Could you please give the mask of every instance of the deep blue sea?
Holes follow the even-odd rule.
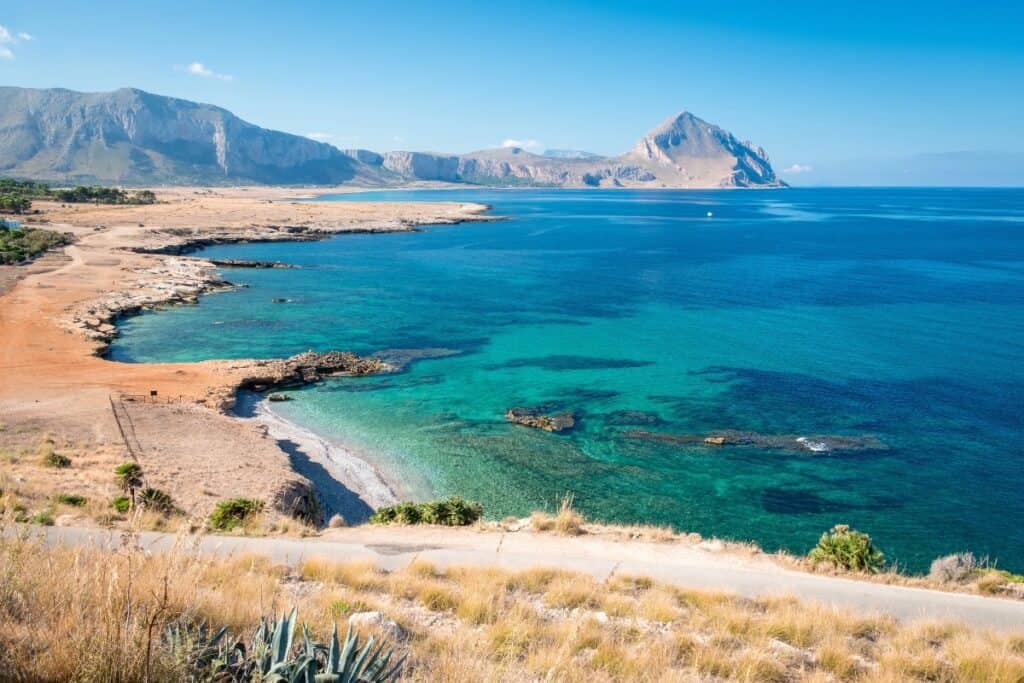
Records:
[[[333,381],[297,391],[274,411],[363,453],[415,498],[456,493],[482,502],[490,518],[553,507],[567,491],[589,517],[622,522],[649,522],[803,553],[836,522],[868,531],[890,559],[919,571],[938,555],[966,549],[1010,567],[1024,570],[1024,191],[967,189],[789,189],[772,191],[421,191],[368,193],[343,199],[445,200],[486,202],[506,221],[430,228],[418,233],[339,236],[323,242],[210,247],[201,255],[284,261],[301,266],[291,270],[229,270],[224,275],[249,287],[204,298],[200,305],[129,318],[111,352],[114,359],[141,362],[284,356],[312,348],[371,353],[395,348],[450,356],[416,360],[403,374]],[[578,426],[566,434],[551,434],[507,423],[503,414],[513,405],[576,413]],[[719,430],[740,430],[751,444],[711,446],[700,439]]]

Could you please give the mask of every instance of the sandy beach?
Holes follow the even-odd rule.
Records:
[[[368,509],[395,499],[392,490],[372,468],[350,455],[268,414],[245,420],[232,414],[237,387],[256,378],[281,376],[283,366],[266,361],[215,361],[168,364],[125,364],[102,358],[120,316],[169,305],[194,305],[205,295],[232,287],[210,261],[181,255],[209,243],[321,239],[338,233],[411,231],[420,226],[492,219],[480,204],[294,201],[329,189],[236,188],[232,189],[175,188],[158,191],[157,205],[122,206],[36,202],[32,225],[73,233],[74,243],[29,265],[0,267],[0,372],[0,449],[23,456],[46,446],[72,457],[73,467],[39,476],[37,467],[20,466],[13,456],[10,471],[26,489],[38,488],[41,495],[72,486],[98,498],[116,494],[111,479],[111,468],[131,457],[111,406],[121,404],[138,437],[139,459],[150,483],[165,489],[189,516],[205,515],[218,499],[243,495],[278,502],[282,509],[315,487],[329,512],[365,519]]]

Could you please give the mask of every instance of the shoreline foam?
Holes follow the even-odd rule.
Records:
[[[296,471],[312,480],[325,509],[325,517],[338,513],[350,524],[364,522],[376,508],[400,502],[400,487],[387,479],[379,469],[348,447],[287,419],[272,410],[267,399],[251,392],[239,392],[238,402],[233,414],[240,419],[254,421],[264,426],[267,432],[289,456]]]

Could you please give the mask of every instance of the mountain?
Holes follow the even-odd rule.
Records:
[[[499,186],[687,188],[781,186],[764,151],[687,112],[671,117],[642,138],[630,151],[613,158],[571,150],[550,150],[542,156],[517,147],[485,150],[459,155],[409,151],[376,152],[363,149],[342,150],[325,143],[253,125],[221,108],[127,88],[108,93],[83,93],[62,89],[28,89],[0,86],[0,174],[65,183],[168,184],[396,184],[419,180]]]
[[[449,155],[420,152],[391,152],[382,156],[378,165],[407,179],[428,181],[459,182],[493,186],[619,187],[668,188],[769,187],[786,186],[776,176],[765,151],[749,142],[742,142],[726,131],[687,112],[682,112],[664,121],[637,142],[631,150],[617,157],[604,157],[586,152],[552,150],[540,156],[518,147],[507,147],[473,152],[461,155]]]
[[[740,187],[780,185],[765,151],[749,142],[740,142],[730,133],[687,112],[683,112],[665,120],[641,139],[629,152],[617,159],[622,163],[634,164],[655,174],[660,182],[681,187],[697,184]]]
[[[216,184],[229,183],[334,184],[359,180],[365,167],[332,146],[295,135],[264,129],[246,122],[221,108],[126,88],[108,93],[82,93],[61,89],[26,89],[0,86],[0,174],[73,183],[107,182],[133,184]]]

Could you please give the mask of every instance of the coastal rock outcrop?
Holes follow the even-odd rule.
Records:
[[[152,267],[135,268],[130,272],[137,277],[135,286],[110,293],[102,299],[89,302],[69,311],[62,323],[71,331],[81,334],[95,343],[94,354],[103,355],[117,334],[116,320],[122,316],[131,315],[169,305],[196,304],[200,295],[232,289],[237,286],[220,278],[215,274],[213,264],[201,259],[165,258]]]
[[[373,358],[362,357],[350,352],[332,351],[321,353],[312,350],[284,359],[260,361],[253,361],[246,368],[246,375],[239,383],[239,388],[254,391],[261,392],[276,388],[296,387],[317,382],[329,377],[342,375],[359,376],[391,371],[392,367],[383,361]]]
[[[210,263],[219,268],[241,268],[264,269],[295,269],[297,266],[279,261],[272,261],[252,260],[227,258],[225,259],[208,259]]]
[[[513,407],[506,412],[506,420],[513,423],[545,431],[558,433],[572,429],[575,425],[575,415],[570,412],[561,412],[548,415],[535,408]]]

